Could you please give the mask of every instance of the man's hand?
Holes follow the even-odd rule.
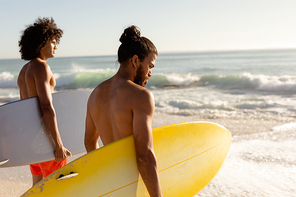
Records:
[[[58,162],[59,162],[66,159],[67,155],[70,156],[72,156],[71,152],[67,149],[65,147],[61,146],[61,148],[56,148],[55,151],[55,161]]]

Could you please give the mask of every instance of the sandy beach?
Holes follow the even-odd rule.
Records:
[[[241,165],[238,158],[240,157],[240,151],[250,148],[250,152],[253,147],[248,147],[248,141],[255,139],[252,136],[256,135],[256,139],[265,138],[271,133],[274,127],[293,122],[293,119],[278,119],[270,120],[247,118],[240,118],[236,119],[232,118],[220,118],[202,119],[198,116],[189,116],[167,115],[163,118],[163,114],[156,112],[154,116],[153,128],[173,123],[189,121],[208,121],[217,123],[226,127],[232,134],[232,145],[228,156],[217,176],[196,196],[275,196],[285,193],[289,196],[296,192],[295,181],[296,183],[296,169],[294,165],[286,166],[286,168],[291,168],[291,173],[287,174],[277,174],[277,172],[272,172],[280,176],[284,176],[291,182],[281,182],[266,180],[270,178],[270,176],[261,175],[257,168],[254,169],[254,164],[249,165]],[[29,166],[20,166],[22,167],[4,168],[0,168],[0,183],[1,187],[0,192],[0,196],[7,197],[14,197],[22,195],[27,190],[31,187],[31,175],[29,170]],[[254,176],[261,180],[251,183]],[[76,155],[68,160],[71,161],[82,155]],[[279,166],[274,169],[280,172],[283,166]],[[296,137],[291,133],[293,142],[296,142]],[[251,161],[254,157],[245,158]]]

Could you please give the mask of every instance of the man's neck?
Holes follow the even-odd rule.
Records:
[[[136,69],[133,68],[132,65],[123,65],[125,66],[120,65],[120,67],[117,73],[116,74],[118,77],[128,80],[134,81],[135,76],[136,72]]]
[[[40,57],[36,58],[37,61],[47,63],[47,60],[49,59],[44,59]]]

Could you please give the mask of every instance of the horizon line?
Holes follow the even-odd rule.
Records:
[[[211,52],[215,53],[220,52],[230,52],[249,51],[264,51],[283,50],[296,50],[296,47],[287,47],[283,48],[255,48],[237,49],[215,49],[201,50],[197,50],[179,51],[167,51],[159,52],[158,56],[159,55],[166,54],[177,54],[196,53],[206,53]],[[101,57],[116,56],[116,54],[107,54],[103,55],[86,55],[68,56],[62,56],[54,57],[54,59],[59,58],[73,58],[92,57]],[[15,60],[17,59],[22,60],[20,57],[18,58],[0,58],[0,60]],[[22,61],[26,61],[28,60],[24,60]]]

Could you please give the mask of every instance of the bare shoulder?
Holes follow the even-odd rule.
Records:
[[[139,97],[144,99],[145,98],[150,99],[152,98],[153,100],[153,94],[147,89],[141,86],[136,84],[132,84],[133,86],[133,91],[135,92],[136,96],[140,96]]]
[[[39,78],[37,79],[51,80],[49,79],[53,78],[53,74],[48,64],[45,62],[39,59],[35,59],[30,61],[27,73],[27,75],[33,76]]]
[[[39,70],[37,71],[47,70],[49,67],[47,63],[46,62],[39,59],[33,59],[35,60],[30,61],[30,68],[33,70]]]
[[[137,108],[143,108],[141,107],[147,108],[145,107],[153,108],[154,104],[154,97],[152,93],[152,92],[145,88],[141,86],[134,84],[133,91],[133,97],[131,94],[131,98],[133,99],[134,106]]]

